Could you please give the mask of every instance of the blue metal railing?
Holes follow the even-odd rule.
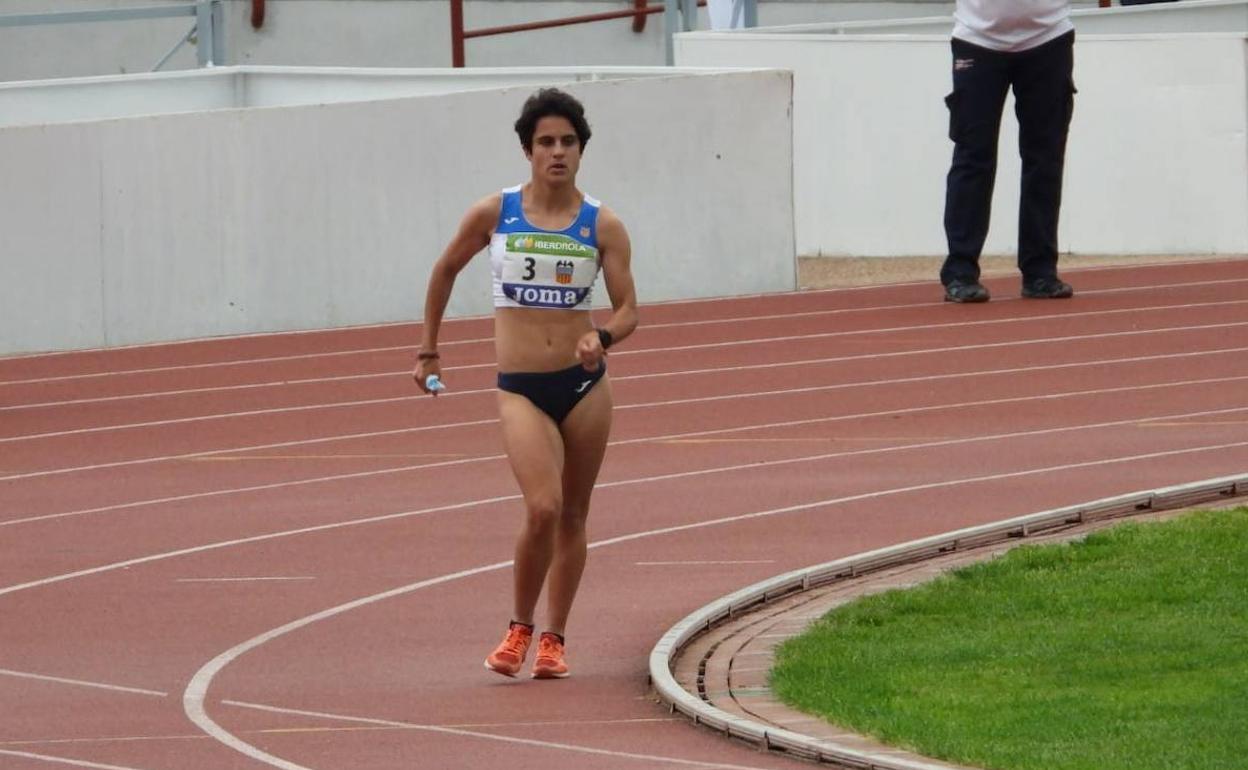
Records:
[[[198,64],[203,68],[223,64],[225,56],[224,45],[222,0],[195,0],[189,3],[144,7],[17,14],[0,14],[0,28],[9,27],[72,23],[85,23],[111,21],[122,21],[190,16],[195,19],[191,28],[153,68],[153,72],[161,68],[182,45],[192,40],[196,43]]]

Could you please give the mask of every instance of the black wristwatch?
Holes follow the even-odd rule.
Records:
[[[605,352],[613,343],[613,338],[610,332],[603,328],[597,328],[596,330],[601,346]]]

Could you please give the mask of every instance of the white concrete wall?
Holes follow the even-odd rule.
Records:
[[[258,31],[250,26],[250,1],[232,0],[226,4],[226,64],[375,67],[446,67],[452,64],[448,0],[268,0],[265,25]],[[148,72],[191,27],[189,18],[11,28],[0,27],[0,81]],[[633,33],[631,18],[468,40],[465,55],[470,66],[663,65],[666,57],[663,14],[650,15],[642,33]],[[943,0],[762,0],[758,6],[761,25],[795,24],[805,22],[949,15],[953,3]],[[470,29],[629,9],[633,6],[625,0],[468,0],[465,4],[465,26]],[[2,0],[0,14],[162,5],[183,0]],[[194,47],[184,47],[165,67],[166,71],[196,67]],[[707,12],[700,10],[699,29],[708,28]]]
[[[166,73],[103,76],[0,83],[0,127],[235,108],[364,101],[529,85],[536,87],[551,82],[569,83],[678,75],[697,71],[662,67],[583,67],[424,69],[363,68],[319,68],[242,66],[225,68],[209,68]]]
[[[527,179],[528,167],[511,127],[531,85],[511,88],[356,103],[245,109],[0,128],[0,272],[0,353],[91,347],[226,334],[419,319],[427,273],[469,204],[491,191]],[[619,212],[631,232],[639,296],[645,301],[794,289],[796,283],[792,234],[791,79],[786,72],[739,72],[580,83],[567,87],[585,101],[594,132],[581,173],[580,186]],[[490,312],[488,262],[479,256],[460,279],[449,309],[454,315]],[[751,120],[737,120],[741,104],[751,105]]]
[[[1088,254],[1248,253],[1248,114],[1244,35],[1081,36],[1076,44],[1076,105],[1068,154],[1060,243],[1062,250]],[[942,223],[945,176],[952,151],[943,96],[950,90],[948,38],[934,37],[753,32],[749,34],[693,33],[677,36],[677,63],[690,66],[733,65],[790,68],[794,73],[794,171],[796,242],[799,255],[938,255],[946,253]],[[1006,104],[992,226],[985,253],[1013,254],[1016,234],[1019,164],[1012,104]]]
[[[188,112],[239,107],[245,92],[238,75],[223,76],[215,68],[148,75],[123,75],[0,83],[0,127],[38,124],[162,113]]]

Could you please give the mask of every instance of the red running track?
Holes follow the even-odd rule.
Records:
[[[1069,272],[1080,293],[1069,302],[1013,299],[1014,279],[989,282],[998,299],[980,307],[945,304],[931,283],[645,306],[640,332],[609,359],[618,405],[615,430],[590,520],[593,551],[569,631],[570,680],[503,680],[480,666],[508,619],[511,547],[520,522],[519,501],[496,434],[489,320],[452,321],[445,328],[448,395],[418,398],[408,374],[417,332],[411,324],[0,359],[0,767],[16,770],[62,766],[140,770],[508,768],[783,768],[790,762],[723,740],[668,715],[649,695],[645,674],[649,648],[672,623],[713,598],[780,572],[943,531],[1126,492],[1245,472],[1248,462],[1248,259]]]

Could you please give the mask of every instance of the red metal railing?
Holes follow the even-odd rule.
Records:
[[[633,21],[632,30],[638,33],[644,31],[646,15],[664,12],[665,5],[648,5],[648,0],[633,0],[634,8],[630,10],[607,12],[503,26],[465,30],[463,22],[463,0],[450,0],[450,13],[452,44],[452,67],[461,68],[465,66],[464,44],[467,39],[563,26],[631,17]],[[706,6],[706,0],[699,0],[698,6]]]

